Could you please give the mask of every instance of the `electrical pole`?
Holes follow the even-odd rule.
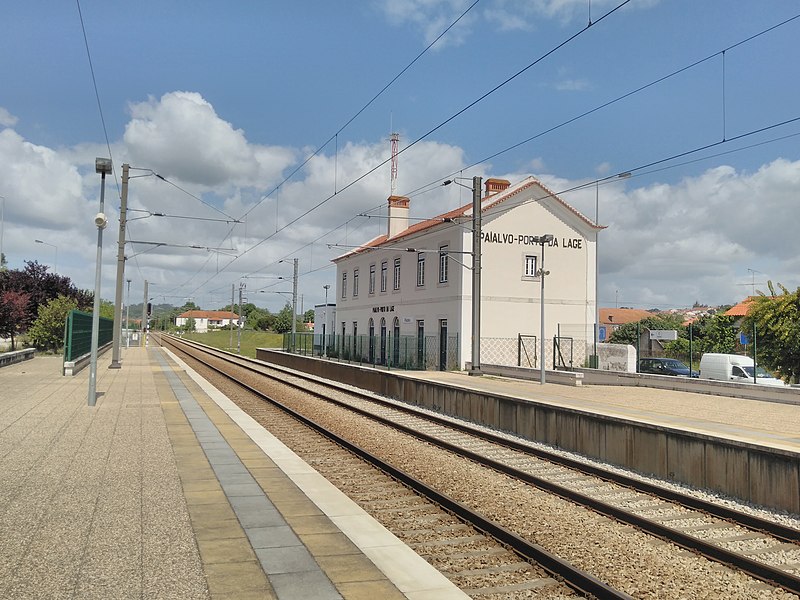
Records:
[[[142,313],[141,332],[140,347],[146,347],[146,336],[148,316],[147,312],[148,296],[148,282],[146,279],[144,282],[144,289],[143,302]]]
[[[482,178],[476,175],[473,179],[473,232],[472,249],[473,259],[472,282],[472,363],[469,375],[474,376],[482,376],[480,361],[480,333],[481,295],[481,228],[482,224],[481,205],[481,196]]]
[[[298,292],[298,267],[299,259],[295,258],[293,260],[293,311],[291,327],[292,341],[292,348],[294,348],[296,337],[297,306]]]
[[[232,284],[232,288],[230,310],[231,313],[235,314],[234,308],[235,296],[235,284]],[[230,319],[230,332],[229,349],[233,348],[232,341],[233,343],[233,321],[234,320]]]
[[[237,342],[237,353],[241,355],[241,335],[243,320],[243,290],[246,285],[244,282],[240,282],[239,291],[239,317],[238,321]]]
[[[124,163],[122,167],[122,179],[118,245],[117,268],[115,298],[115,306],[112,353],[112,361],[108,368],[115,369],[121,368],[120,359],[121,328],[122,322],[122,293],[125,264],[125,255],[124,257],[127,201],[130,164]]]
[[[129,315],[130,293],[130,289],[131,279],[127,279],[127,288],[126,311],[125,321],[126,335],[126,348],[130,348],[130,336]]]

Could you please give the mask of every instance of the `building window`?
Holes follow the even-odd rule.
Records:
[[[537,273],[537,255],[524,255],[524,278],[528,279],[536,277]]]
[[[448,269],[449,265],[448,254],[448,245],[444,245],[439,247],[439,283],[448,283]]]
[[[380,292],[387,292],[388,272],[388,262],[384,260],[381,264],[380,285]]]
[[[419,252],[417,259],[417,281],[416,285],[419,287],[423,287],[425,282],[425,257],[424,253]]]
[[[359,272],[359,268],[355,268],[353,274],[353,297],[357,297],[358,295]]]
[[[343,271],[342,278],[342,285],[341,298],[345,300],[347,293],[347,273]]]
[[[400,274],[401,258],[394,258],[393,285],[393,290],[400,290]]]
[[[368,293],[371,295],[375,293],[375,264],[370,265],[369,278],[368,289],[369,287]]]

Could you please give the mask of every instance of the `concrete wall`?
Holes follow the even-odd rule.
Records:
[[[645,387],[724,396],[790,404],[800,404],[800,388],[771,386],[713,380],[697,378],[675,377],[671,376],[616,372],[581,368],[574,371],[583,374],[583,385],[605,385]]]
[[[720,492],[768,507],[800,513],[800,454],[761,447],[668,428],[639,423],[500,395],[494,395],[408,377],[399,373],[322,360],[270,350],[258,349],[256,358],[352,385],[414,405],[514,433],[528,439],[549,444],[644,473]]]
[[[35,349],[31,348],[19,350],[2,353],[0,353],[0,367],[6,366],[34,358],[35,353]]]
[[[62,374],[64,376],[73,376],[77,374],[91,363],[91,353],[87,353],[73,361],[66,361],[63,363]],[[112,347],[113,342],[109,342],[106,344],[98,347],[98,357],[102,355]]]

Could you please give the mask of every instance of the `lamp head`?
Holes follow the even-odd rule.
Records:
[[[108,158],[101,158],[97,157],[95,163],[96,169],[96,173],[107,174],[112,172],[112,160]]]
[[[107,225],[107,218],[105,214],[99,211],[94,218],[94,222],[97,228],[103,230]]]

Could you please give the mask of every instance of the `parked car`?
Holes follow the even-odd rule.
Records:
[[[716,353],[706,353],[701,357],[700,368],[701,377],[709,379],[747,383],[755,383],[782,387],[787,384],[759,366],[755,366],[752,358],[748,356]]]
[[[679,360],[671,358],[644,358],[639,360],[639,372],[642,373],[663,375],[689,377],[695,378],[699,377],[699,372],[688,369],[690,368]]]

